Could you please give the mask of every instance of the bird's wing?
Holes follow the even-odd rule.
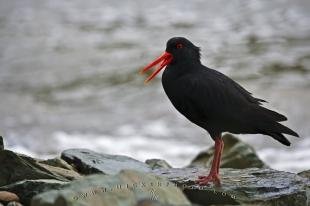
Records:
[[[239,84],[225,75],[215,70],[207,68],[208,69],[203,70],[203,71],[205,77],[209,76],[208,77],[209,82],[211,79],[212,83],[220,83],[221,86],[222,84],[222,87],[227,87],[228,91],[234,93],[235,95],[234,94],[235,99],[236,97],[244,99],[249,103],[260,105],[263,103],[261,102],[266,102],[265,100],[257,98],[252,96],[252,93],[248,91]],[[219,86],[218,84],[216,85]]]
[[[214,70],[206,69],[198,74],[185,76],[180,80],[180,85],[183,89],[185,110],[183,114],[193,122],[208,130],[210,134],[214,136],[220,132],[227,131],[235,133],[257,133],[266,134],[286,145],[290,145],[290,142],[284,137],[282,133],[299,137],[296,132],[281,124],[278,122],[288,120],[285,116],[276,112],[263,107],[261,105],[262,100],[254,97],[245,89],[228,77]]]
[[[260,106],[264,100],[253,97],[252,94],[245,89],[240,85],[228,77],[218,71],[207,68],[199,70],[199,75],[195,74],[187,74],[190,76],[184,76],[181,80],[180,86],[182,84],[185,97],[188,104],[193,105],[199,112],[204,114],[206,118],[217,119],[232,121],[238,119],[246,113],[257,111],[259,113],[266,113],[267,116],[271,116],[278,121],[282,121],[286,120],[286,117],[280,114]]]
[[[264,102],[268,102],[264,100],[254,97],[251,92],[248,91],[239,84],[231,79],[225,75],[215,70],[209,69],[210,72],[211,70],[213,75],[204,75],[207,76],[211,76],[214,78],[212,78],[214,81],[216,78],[218,82],[225,82],[225,85],[222,86],[231,88],[225,91],[230,91],[225,94],[227,95],[232,94],[233,94],[234,98],[236,98],[241,101],[241,97],[245,101],[246,105],[250,106],[251,111],[254,112],[254,110],[259,113],[264,115],[275,121],[286,121],[287,119],[285,116],[274,111],[268,109],[261,106],[263,101]]]

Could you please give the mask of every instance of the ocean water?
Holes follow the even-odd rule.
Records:
[[[285,114],[289,119],[285,124],[299,133],[301,138],[288,137],[292,143],[292,147],[285,147],[269,137],[260,135],[241,135],[240,138],[254,147],[261,158],[269,164],[272,168],[295,172],[310,168],[310,109],[310,3],[306,0],[292,1],[286,0],[264,1],[255,0],[209,1],[146,1],[142,0],[128,1],[95,0],[91,1],[76,0],[72,1],[52,0],[48,1],[30,0],[20,1],[16,0],[4,1],[0,2],[0,132],[5,138],[6,148],[43,158],[53,157],[65,149],[73,147],[84,147],[105,153],[129,155],[140,160],[152,158],[163,158],[175,167],[186,166],[200,151],[213,145],[212,140],[206,132],[189,122],[175,110],[165,95],[159,77],[146,86],[142,83],[145,77],[138,75],[138,70],[163,52],[167,40],[174,36],[185,36],[202,48],[202,62],[206,65],[226,74],[241,84],[255,95],[268,101],[265,106]]]

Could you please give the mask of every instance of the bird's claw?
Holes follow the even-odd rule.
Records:
[[[220,179],[218,174],[215,174],[211,173],[207,176],[198,176],[198,180],[197,180],[194,182],[202,186],[207,185],[211,182],[213,182],[216,186],[220,186],[221,182],[220,184]]]

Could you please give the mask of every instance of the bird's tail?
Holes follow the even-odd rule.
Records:
[[[257,113],[258,115],[256,119],[257,121],[255,124],[258,131],[263,134],[268,135],[272,137],[281,143],[287,146],[290,146],[290,142],[288,140],[283,134],[286,134],[294,136],[299,137],[299,136],[296,132],[289,128],[279,123],[279,122],[287,120],[287,118],[283,115],[271,110],[267,109],[263,107],[259,107],[259,109]]]
[[[272,137],[281,143],[287,146],[290,146],[291,144],[290,142],[283,134],[279,133],[265,133],[265,134],[270,136]]]
[[[294,136],[299,137],[299,136],[296,132],[285,126],[277,122],[273,122],[273,124],[271,123],[269,127],[266,127],[264,128],[262,133],[268,135],[272,137],[283,144],[287,146],[290,146],[290,142],[288,140],[282,133],[287,134]]]
[[[264,115],[270,119],[274,121],[281,122],[281,121],[285,121],[288,119],[285,116],[279,113],[268,109],[263,107],[259,106],[259,112]]]

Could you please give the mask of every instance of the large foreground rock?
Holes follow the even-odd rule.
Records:
[[[226,134],[223,136],[224,144],[224,148],[221,161],[221,168],[233,168],[237,169],[252,168],[267,168],[263,161],[258,157],[254,149],[249,145],[240,140],[234,136],[230,134]],[[190,167],[198,166],[202,166],[210,168],[212,163],[214,151],[214,146],[209,149],[198,154],[194,159],[189,166]]]
[[[116,175],[95,175],[89,176],[81,180],[75,181],[68,185],[63,190],[54,190],[35,196],[32,201],[31,206],[101,206],[109,206],[107,205],[119,206],[158,205],[156,206],[165,205],[190,205],[190,203],[179,188],[175,187],[172,183],[161,177],[155,176],[152,174],[148,174],[131,170],[125,170]]]
[[[221,187],[214,187],[213,185],[201,187],[194,183],[198,176],[208,174],[208,170],[198,167],[199,168],[165,169],[152,170],[156,174],[168,178],[168,180],[177,184],[182,188],[190,201],[197,204],[206,205],[226,204],[229,205],[239,204],[246,205],[262,205],[266,206],[279,205],[305,206],[309,204],[309,197],[307,197],[307,187],[309,190],[310,180],[291,173],[278,171],[271,169],[261,169],[257,168],[241,169],[231,169],[225,168],[221,169],[220,174],[222,178],[222,183]]]
[[[61,157],[63,159],[67,162],[75,167],[80,173],[85,174],[103,173],[104,174],[116,174],[124,169],[131,169],[144,172],[147,172],[151,170],[149,165],[129,157],[121,155],[115,155],[103,154],[99,153],[86,149],[69,149],[62,152]]]

